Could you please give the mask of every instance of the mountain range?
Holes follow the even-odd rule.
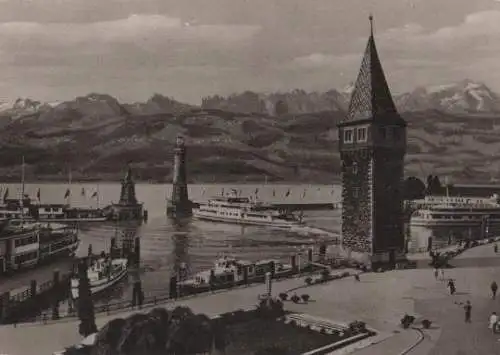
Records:
[[[19,180],[21,157],[26,157],[26,179],[65,180],[70,169],[75,180],[118,180],[128,163],[133,167],[138,179],[164,183],[171,179],[173,157],[172,148],[177,134],[183,134],[188,144],[188,174],[191,181],[216,182],[240,181],[294,181],[328,183],[338,180],[340,172],[336,124],[344,117],[352,89],[351,84],[343,89],[319,93],[294,90],[290,92],[262,94],[248,91],[226,97],[216,95],[203,98],[201,105],[190,105],[156,93],[145,102],[122,103],[110,95],[94,93],[63,102],[45,103],[31,99],[19,99],[14,102],[0,104],[0,177],[4,180]],[[493,182],[500,174],[500,160],[496,157],[500,151],[500,96],[481,83],[465,80],[453,84],[415,89],[411,92],[393,96],[401,115],[408,121],[408,149],[406,174],[420,176],[431,174],[446,175],[456,182]]]

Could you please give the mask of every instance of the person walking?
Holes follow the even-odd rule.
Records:
[[[496,282],[494,280],[491,284],[490,288],[492,293],[492,299],[495,299],[496,298],[496,294],[498,290],[498,286]]]
[[[450,291],[450,294],[453,295],[456,291],[455,283],[454,283],[453,279],[449,279],[448,283],[447,285]]]
[[[438,279],[438,269],[436,266],[434,269],[434,276],[437,281]]]
[[[489,328],[493,331],[491,332],[496,332],[496,327],[499,320],[499,318],[496,312],[492,312],[492,314],[490,315],[489,324]]]
[[[445,275],[444,270],[442,267],[440,270],[441,280],[444,281],[445,279]]]
[[[467,323],[471,323],[471,311],[472,309],[471,302],[468,300],[465,305],[464,307],[465,315],[465,322]]]

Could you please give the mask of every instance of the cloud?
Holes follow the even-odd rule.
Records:
[[[229,42],[245,41],[251,38],[261,29],[257,26],[243,25],[187,25],[183,19],[161,15],[141,15],[135,14],[123,19],[89,23],[48,23],[26,22],[8,22],[0,24],[0,31],[2,35],[1,41],[15,42],[20,45],[24,43],[35,43],[43,41],[50,45],[71,46],[92,43],[134,43],[152,41],[165,41],[172,40],[192,42],[192,41]]]
[[[360,61],[360,54],[353,54],[337,55],[322,53],[313,53],[309,55],[297,57],[292,60],[292,66],[313,69],[328,67],[335,68],[344,67],[344,66],[352,63],[352,61]]]

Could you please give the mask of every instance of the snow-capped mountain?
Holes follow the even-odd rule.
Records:
[[[460,113],[481,112],[500,112],[500,96],[485,85],[484,83],[476,82],[467,79],[459,82],[445,85],[436,86],[432,86],[424,88],[420,87],[409,93],[402,94],[395,97],[396,104],[401,111],[412,111],[430,109],[436,109],[444,111]]]
[[[45,103],[35,100],[28,98],[19,98],[15,100],[10,102],[4,102],[0,103],[0,115],[4,116],[8,116],[13,119],[16,119],[34,114],[39,112],[48,110],[58,105],[58,102]]]

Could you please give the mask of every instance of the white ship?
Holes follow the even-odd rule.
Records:
[[[247,271],[247,277],[250,279],[257,276],[261,276],[270,271],[271,262],[274,262],[275,268],[275,272],[279,272],[284,271],[292,266],[287,266],[277,260],[260,260],[256,262],[252,262],[238,259],[232,256],[226,256],[216,260],[212,269],[196,273],[192,278],[179,282],[180,285],[195,287],[206,286],[210,284],[211,278],[213,283],[221,283],[238,282],[243,281],[245,277],[244,270],[246,267]]]
[[[234,196],[230,197],[218,197],[210,199],[206,202],[200,203],[198,207],[193,209],[193,217],[201,220],[205,220],[217,222],[241,224],[246,225],[254,225],[267,226],[287,229],[303,225],[301,216],[295,216],[294,214],[276,210],[270,205],[259,202],[253,201],[246,197],[241,197]]]
[[[484,226],[490,229],[500,229],[500,205],[496,201],[496,195],[492,198],[477,198],[455,197],[444,197],[441,199],[436,199],[424,201],[422,208],[418,209],[411,215],[410,226],[437,227],[469,227],[471,228]]]
[[[87,271],[87,275],[89,279],[91,294],[94,295],[107,289],[119,282],[127,275],[128,268],[127,267],[127,259],[121,258],[116,259],[100,258],[93,261]],[[71,295],[74,300],[78,299],[79,295],[79,280],[76,276],[71,279]]]

